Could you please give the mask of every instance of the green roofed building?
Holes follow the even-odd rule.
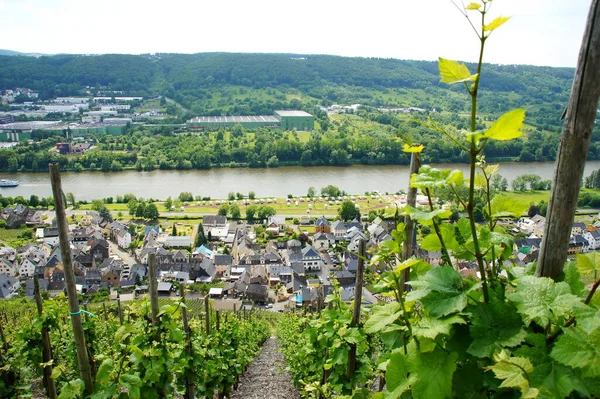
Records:
[[[275,115],[281,122],[281,128],[284,130],[314,130],[314,116],[304,111],[294,110],[275,110]]]
[[[222,128],[232,127],[236,125],[240,125],[245,128],[257,128],[261,127],[274,128],[279,128],[285,130],[314,130],[314,116],[303,111],[275,111],[274,116],[203,116],[192,118],[186,122],[187,128],[194,129],[205,129],[212,130]]]

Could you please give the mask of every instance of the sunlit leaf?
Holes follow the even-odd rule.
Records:
[[[491,200],[492,218],[495,219],[509,217],[516,218],[520,217],[528,210],[529,206],[527,203],[517,200],[511,198],[507,196],[501,195],[497,195]],[[487,215],[489,212],[486,206],[484,210]]]
[[[395,322],[401,315],[401,311],[400,304],[396,302],[393,302],[388,304],[381,306],[374,307],[371,314],[365,324],[365,331],[368,333],[374,333],[385,330],[387,326]]]
[[[553,359],[570,367],[582,369],[584,377],[589,377],[596,378],[600,377],[600,329],[595,329],[590,335],[578,327],[564,329],[564,333],[557,341],[550,355]]]
[[[600,254],[598,254],[594,251],[587,254],[577,254],[577,268],[580,274],[588,274],[600,272]]]
[[[521,130],[523,126],[526,111],[523,109],[515,109],[504,114],[484,133],[482,137],[485,138],[497,140],[509,140],[520,137],[523,133]]]
[[[502,25],[510,19],[510,17],[507,17],[499,16],[489,23],[484,26],[484,31],[486,31],[490,32],[496,29]]]
[[[434,217],[447,218],[452,214],[451,210],[440,209],[436,209],[432,211],[424,211],[420,209],[409,206],[406,207],[407,212],[413,220],[417,220],[422,221],[432,220]]]
[[[476,10],[480,9],[481,5],[482,4],[472,2],[464,9],[469,10]]]
[[[412,153],[421,153],[424,148],[424,146],[422,145],[414,145],[404,144],[403,147],[403,152]]]
[[[424,189],[427,188],[433,188],[443,186],[449,184],[453,184],[462,185],[464,181],[464,176],[462,172],[457,170],[451,171],[448,169],[442,170],[434,168],[428,165],[424,165],[420,169],[418,174],[413,174],[410,181],[411,187]]]
[[[489,164],[491,165],[486,165],[484,169],[485,170],[485,174],[489,176],[498,172],[499,168],[499,165],[497,164]]]
[[[533,366],[529,359],[521,357],[511,357],[506,350],[502,350],[499,354],[495,355],[496,364],[487,368],[488,370],[492,370],[498,379],[503,381],[500,387],[503,388],[519,388],[522,393],[522,398],[535,398],[538,394],[538,390],[530,387],[528,376],[533,370]]]
[[[464,63],[460,63],[456,61],[444,59],[440,57],[439,60],[439,69],[442,83],[446,83],[451,84],[464,82],[469,81],[473,81],[477,78],[477,74],[472,75],[468,68]]]

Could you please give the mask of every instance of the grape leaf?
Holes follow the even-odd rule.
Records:
[[[600,377],[600,329],[595,329],[590,335],[580,327],[564,328],[564,334],[560,336],[551,352],[550,356],[557,361],[570,367],[582,369],[584,377]]]
[[[466,321],[458,315],[452,315],[444,318],[437,318],[426,316],[421,319],[418,323],[413,324],[412,329],[413,334],[419,337],[434,339],[439,335],[450,335],[451,329],[454,324],[466,324]]]
[[[493,371],[497,378],[503,381],[500,387],[503,388],[519,388],[522,393],[522,398],[536,398],[539,392],[536,388],[531,388],[528,379],[528,373],[531,373],[534,369],[529,359],[521,357],[511,357],[506,350],[503,350],[494,356],[496,363],[492,366],[491,366],[486,369]]]
[[[515,292],[508,295],[508,299],[514,302],[525,323],[528,326],[533,321],[539,325],[544,327],[551,321],[555,323],[575,308],[583,306],[581,299],[571,294],[571,290],[568,284],[564,282],[555,283],[552,279],[545,277],[524,276],[519,281]]]
[[[520,137],[523,133],[521,130],[522,129],[525,116],[525,109],[516,109],[503,114],[481,137],[496,140],[509,140]]]
[[[579,272],[575,264],[571,262],[564,266],[563,273],[564,276],[563,281],[565,282],[570,286],[572,294],[580,296],[584,291],[585,286],[581,281],[580,277],[581,277]]]
[[[414,174],[411,176],[410,183],[411,187],[424,189],[427,188],[434,188],[453,183],[459,185],[463,184],[464,180],[464,176],[462,172],[457,170],[451,171],[449,169],[441,170],[424,164],[420,169],[418,174]]]
[[[507,17],[499,16],[489,23],[484,26],[484,31],[488,31],[490,32],[496,29],[502,25],[510,19],[510,17]]]
[[[409,369],[411,375],[416,374],[416,379],[412,386],[412,394],[415,399],[442,398],[450,397],[452,393],[452,377],[457,366],[458,353],[454,352],[449,354],[436,346],[435,350],[425,353],[420,353],[416,351],[409,353]]]
[[[478,10],[481,6],[481,4],[476,3],[472,2],[464,9],[469,10]]]
[[[451,84],[464,82],[473,81],[477,78],[477,74],[472,75],[468,68],[464,63],[460,63],[456,61],[444,59],[440,57],[439,60],[439,70],[442,83],[446,83]]]
[[[600,255],[595,251],[585,254],[578,254],[577,257],[577,262],[576,262],[579,273],[584,274],[588,274],[595,273],[600,271]]]
[[[477,357],[491,357],[493,353],[502,349],[502,347],[513,347],[521,343],[526,338],[526,331],[524,330],[521,318],[512,304],[499,300],[492,300],[489,304],[481,303],[475,306],[472,312],[472,323],[470,327],[470,331],[473,341],[467,352]]]
[[[424,146],[422,145],[414,145],[404,144],[403,147],[403,152],[412,153],[421,153],[424,148]]]
[[[442,218],[448,218],[452,214],[452,210],[442,209],[436,209],[432,211],[424,211],[415,207],[407,206],[405,209],[410,217],[414,220],[424,221],[431,220],[436,216]]]
[[[374,307],[371,314],[365,324],[365,331],[368,333],[374,333],[382,331],[391,324],[395,322],[402,314],[400,304],[396,302],[392,302],[381,306]]]
[[[455,250],[455,251],[459,249],[459,245],[455,237],[454,230],[454,226],[447,224],[443,224],[439,226],[441,235],[445,245],[448,250]],[[424,238],[421,244],[421,248],[425,249],[429,251],[440,251],[442,247],[440,240],[436,233],[431,233]]]
[[[516,218],[520,217],[528,210],[529,206],[528,204],[511,198],[503,195],[497,195],[491,200],[492,218],[496,219],[498,218],[509,217]],[[484,213],[489,214],[487,206]]]
[[[407,300],[414,300],[419,298],[425,309],[431,316],[436,317],[448,315],[448,314],[461,311],[467,306],[467,296],[463,289],[463,283],[462,276],[452,268],[448,267],[433,268],[423,276],[420,280],[407,282],[416,289],[408,294]]]
[[[98,369],[96,376],[96,381],[99,382],[106,382],[108,381],[113,368],[114,367],[114,363],[112,359],[105,359],[102,363]]]

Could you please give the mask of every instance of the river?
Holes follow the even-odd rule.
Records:
[[[408,183],[408,166],[373,166],[356,165],[348,167],[288,167],[253,169],[247,168],[225,168],[205,170],[139,172],[135,171],[111,172],[70,172],[62,174],[63,192],[72,192],[77,200],[90,200],[132,193],[139,197],[165,199],[169,196],[177,197],[180,192],[189,191],[194,195],[209,196],[215,198],[225,198],[229,192],[239,192],[247,195],[249,191],[254,191],[258,197],[283,197],[288,194],[305,195],[311,186],[317,189],[333,184],[350,193],[361,194],[367,191],[395,192],[401,189],[406,190]],[[4,196],[23,196],[27,198],[33,194],[42,197],[52,197],[49,173],[1,173],[0,178],[20,181],[19,187],[10,188],[0,188],[0,194]],[[510,182],[520,174],[538,174],[544,179],[552,179],[554,162],[540,163],[501,163],[500,174]],[[437,168],[459,169],[467,173],[468,164],[437,164]],[[587,161],[584,176],[588,176],[593,170],[600,169],[600,161]]]

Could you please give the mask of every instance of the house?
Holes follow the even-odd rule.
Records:
[[[204,228],[208,227],[210,228],[221,227],[225,227],[227,223],[227,219],[226,216],[216,215],[207,215],[203,216],[203,226]]]
[[[266,232],[272,235],[277,235],[284,232],[285,230],[285,216],[275,215],[268,217]]]
[[[568,250],[568,254],[574,254],[585,253],[589,251],[589,244],[585,238],[581,234],[577,234],[572,236],[570,241]]]
[[[331,231],[331,225],[329,221],[323,216],[322,216],[315,220],[315,232],[318,233],[320,232],[325,233],[330,233]]]
[[[157,288],[158,296],[170,296],[173,285],[171,282],[159,282]]]
[[[292,268],[289,266],[277,265],[273,265],[268,268],[268,274],[270,283],[276,283],[281,282],[286,284],[291,281],[292,275]]]
[[[584,238],[588,241],[590,250],[595,250],[600,249],[600,231],[598,230],[595,230],[591,231],[586,231],[583,235]]]
[[[313,243],[314,247],[320,250],[326,249],[324,250],[326,250],[330,248],[336,241],[336,236],[333,234],[329,233],[325,233],[319,232],[321,233],[316,233],[313,237]]]
[[[319,288],[311,287],[307,286],[302,288],[300,292],[296,294],[296,307],[307,307],[315,309],[321,305],[322,305],[322,297],[321,292]]]
[[[321,260],[319,252],[311,246],[307,246],[301,251],[302,255],[301,260],[305,270],[314,271],[321,270]]]
[[[34,280],[32,279],[28,279],[25,284],[25,294],[28,299],[32,299],[34,296]],[[49,285],[49,281],[45,279],[40,279],[38,280],[40,292],[47,292],[48,290]]]
[[[118,246],[123,249],[128,249],[131,244],[131,235],[127,229],[120,229],[116,234]]]
[[[18,271],[17,267],[11,261],[4,259],[0,259],[0,274],[5,274],[12,277],[16,276]]]
[[[249,284],[246,289],[245,294],[246,299],[259,303],[264,303],[268,301],[268,296],[267,287],[261,284]]]
[[[347,233],[348,228],[344,222],[340,220],[335,220],[331,225],[331,232],[335,237],[339,237],[340,238],[344,237]]]
[[[19,289],[20,285],[19,281],[17,278],[4,274],[0,274],[0,298],[10,298]]]
[[[216,276],[221,277],[228,278],[230,275],[231,268],[233,261],[232,255],[224,254],[222,255],[220,254],[215,255],[213,260],[216,270]]]
[[[90,247],[89,252],[91,257],[96,260],[97,264],[102,263],[105,259],[109,257],[109,243],[104,239],[96,240],[91,240],[87,243]]]
[[[102,279],[102,274],[100,270],[96,269],[87,269],[85,272],[85,283],[86,287],[90,287],[94,285],[99,285]]]
[[[574,222],[572,228],[572,235],[580,235],[584,233],[587,229],[584,223],[578,222]]]
[[[41,225],[43,224],[43,216],[41,212],[39,211],[30,211],[27,216],[25,220],[26,226],[31,227]]]
[[[164,247],[167,248],[187,248],[191,247],[192,243],[191,237],[189,236],[168,236],[165,241],[164,243]]]
[[[342,270],[334,272],[334,278],[339,282],[337,283],[341,286],[355,284],[356,279],[355,274],[347,270]]]

